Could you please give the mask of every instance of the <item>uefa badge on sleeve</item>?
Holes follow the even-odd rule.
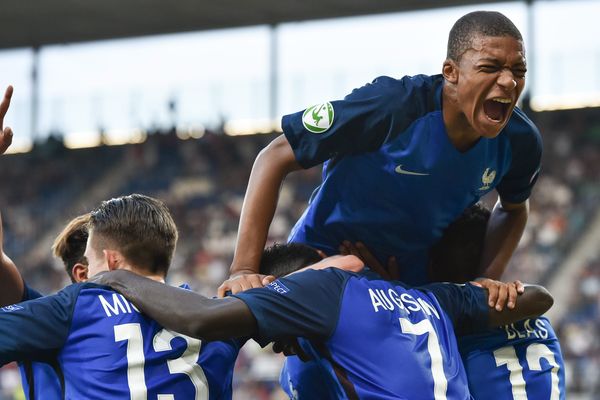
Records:
[[[302,118],[303,126],[310,132],[318,134],[325,132],[332,126],[334,118],[334,110],[332,105],[330,102],[326,102],[309,107],[304,112]]]

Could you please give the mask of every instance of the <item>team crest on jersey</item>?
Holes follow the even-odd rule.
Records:
[[[11,305],[0,308],[3,312],[12,312],[24,309],[22,306],[16,304],[12,304],[14,305]]]
[[[496,176],[496,171],[492,169],[488,168],[487,167],[482,176],[482,180],[483,186],[478,189],[481,191],[489,190]]]
[[[334,110],[332,105],[329,101],[325,103],[317,104],[310,107],[305,110],[302,118],[303,126],[310,132],[318,134],[325,132],[332,126],[334,119]]]
[[[290,290],[289,288],[284,285],[281,281],[277,280],[275,280],[265,287],[267,287],[267,288],[275,291],[280,294],[286,294],[291,291]]]

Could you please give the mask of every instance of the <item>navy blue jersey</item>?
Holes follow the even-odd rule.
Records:
[[[0,365],[14,360],[29,361],[57,362],[64,377],[66,399],[105,399],[122,398],[139,399],[156,398],[195,399],[219,399],[231,397],[231,383],[233,368],[241,343],[236,340],[224,342],[203,342],[165,329],[143,315],[121,295],[106,287],[88,283],[70,285],[55,295],[13,305],[10,309],[0,313]]]
[[[41,399],[56,400],[62,399],[62,388],[60,379],[55,370],[56,365],[52,365],[45,363],[31,362],[18,362],[22,383],[23,391],[27,400]],[[42,297],[43,295],[25,284],[22,301],[30,300]]]
[[[488,399],[491,392],[495,398],[510,399],[536,399],[565,400],[565,377],[564,364],[558,340],[547,318],[540,317],[522,321],[483,333],[459,338],[459,346],[467,373],[471,393],[475,399]]]
[[[427,283],[425,269],[428,248],[442,236],[442,231],[464,211],[495,187],[504,201],[520,203],[528,198],[536,179],[541,157],[541,139],[537,128],[519,109],[515,109],[507,125],[496,138],[482,138],[467,151],[460,153],[449,140],[443,120],[441,105],[443,77],[419,75],[400,79],[380,77],[370,84],[355,90],[343,100],[323,104],[282,118],[282,127],[298,161],[305,169],[324,162],[322,184],[314,192],[308,207],[291,232],[288,241],[305,243],[334,255],[343,240],[362,241],[383,262],[393,255],[403,267],[401,281],[414,285]]]
[[[487,298],[483,289],[469,285],[433,284],[417,289],[411,289],[398,282],[388,282],[369,272],[356,274],[332,268],[320,271],[308,270],[275,281],[264,288],[254,289],[234,295],[246,303],[256,319],[258,329],[254,339],[263,345],[278,339],[301,336],[310,342],[312,353],[328,361],[335,374],[337,383],[343,390],[343,398],[418,399],[470,399],[465,372],[459,355],[454,332],[454,325],[465,331],[480,331],[487,326],[488,314]]]

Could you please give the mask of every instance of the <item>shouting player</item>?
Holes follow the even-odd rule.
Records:
[[[442,231],[466,209],[489,191],[496,189],[500,196],[486,234],[483,277],[499,279],[521,236],[528,217],[528,199],[537,176],[541,155],[541,140],[538,130],[516,105],[525,83],[526,63],[524,44],[520,32],[508,18],[497,12],[478,11],[465,15],[456,22],[449,35],[447,55],[440,75],[430,76],[381,77],[351,93],[342,100],[320,104],[282,118],[283,135],[277,138],[259,154],[253,167],[241,215],[237,243],[229,280],[219,289],[221,294],[228,290],[234,292],[263,285],[262,276],[256,275],[269,226],[275,211],[279,189],[288,172],[323,164],[323,182],[313,195],[306,210],[291,232],[288,241],[305,243],[330,255],[336,253],[341,242],[363,240],[379,259],[384,261],[393,255],[403,267],[402,281],[412,284],[425,284],[428,249],[442,236]],[[491,281],[481,280],[484,286],[491,285]],[[498,301],[494,305],[501,308],[505,305]]]

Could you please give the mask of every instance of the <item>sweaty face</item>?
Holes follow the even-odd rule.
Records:
[[[478,36],[473,39],[471,48],[463,53],[458,63],[457,99],[461,110],[470,126],[478,135],[489,138],[497,136],[507,123],[525,84],[526,63],[523,43],[509,36],[496,37]]]
[[[108,271],[109,269],[107,260],[103,252],[97,250],[96,248],[97,240],[94,235],[92,230],[89,234],[84,255],[87,259],[88,263],[88,277],[90,278],[99,273],[99,272]]]

